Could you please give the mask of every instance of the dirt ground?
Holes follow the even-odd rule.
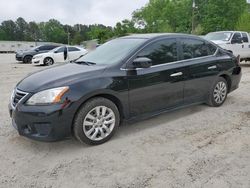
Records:
[[[12,89],[19,80],[29,73],[46,67],[38,67],[28,64],[19,64],[15,62],[14,55],[0,55],[0,174],[0,188],[7,188],[23,187],[28,188],[57,188],[80,187],[84,188],[93,187],[108,187],[115,188],[122,187],[140,188],[144,187],[181,188],[185,187],[224,188],[230,187],[235,188],[250,188],[250,64],[243,66],[243,75],[240,88],[229,95],[227,100],[221,108],[212,108],[205,105],[195,106],[164,114],[154,118],[131,124],[121,126],[116,135],[108,142],[99,146],[91,146],[83,145],[72,139],[51,143],[37,142],[20,136],[12,126],[7,107]]]

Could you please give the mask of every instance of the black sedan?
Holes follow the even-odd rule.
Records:
[[[89,144],[102,144],[111,138],[123,120],[132,120],[152,116],[163,112],[193,104],[205,103],[215,107],[221,106],[227,98],[227,94],[238,88],[241,77],[241,69],[238,58],[214,44],[195,36],[180,34],[142,34],[119,38],[108,42],[74,62],[48,69],[28,76],[18,83],[12,94],[9,109],[13,125],[21,135],[34,139],[44,141],[56,141],[73,135],[80,141]]]

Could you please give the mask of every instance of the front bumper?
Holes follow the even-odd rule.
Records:
[[[23,61],[23,57],[20,55],[16,54],[16,60],[19,61]]]
[[[55,141],[64,139],[71,136],[71,126],[74,118],[72,110],[68,105],[62,107],[62,104],[53,105],[47,106],[27,106],[23,104],[18,104],[15,108],[9,103],[9,112],[12,119],[12,123],[13,127],[17,130],[20,135],[36,140],[43,141]]]
[[[40,58],[33,58],[32,60],[32,64],[37,65],[42,65],[43,64],[43,60]]]

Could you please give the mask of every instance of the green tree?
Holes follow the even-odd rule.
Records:
[[[17,29],[16,26],[15,22],[14,22],[11,20],[6,20],[8,21],[3,21],[1,25],[2,33],[5,33],[5,40],[18,40],[18,38],[16,36]]]
[[[28,39],[29,34],[28,30],[29,28],[27,23],[23,18],[19,17],[16,21],[16,40],[24,41]]]
[[[250,13],[246,12],[244,12],[241,16],[236,26],[236,29],[242,31],[250,32]]]
[[[41,28],[44,35],[45,40],[47,41],[61,43],[67,43],[67,34],[64,30],[63,25],[58,21],[54,19],[52,19],[47,22],[43,24],[42,23],[42,28]]]
[[[27,35],[28,40],[33,41],[38,41],[42,40],[41,32],[39,28],[38,24],[37,24],[34,22],[29,22],[28,29],[28,37]]]
[[[234,30],[236,26],[236,24],[240,18],[242,13],[245,12],[247,6],[246,1],[247,0],[236,0],[238,1],[232,0],[207,0],[205,4],[204,1],[200,0],[198,5],[201,9],[200,14],[200,21],[205,33],[221,30]]]

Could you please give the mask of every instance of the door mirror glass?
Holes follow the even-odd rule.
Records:
[[[231,43],[234,44],[238,44],[243,43],[243,39],[240,33],[235,33],[232,38]]]
[[[134,68],[148,68],[152,66],[152,60],[146,57],[138,57],[140,58],[136,58],[133,62],[132,65],[133,63]]]
[[[237,39],[232,39],[231,43],[234,44],[239,44],[243,43],[243,39],[241,38],[235,38]]]

